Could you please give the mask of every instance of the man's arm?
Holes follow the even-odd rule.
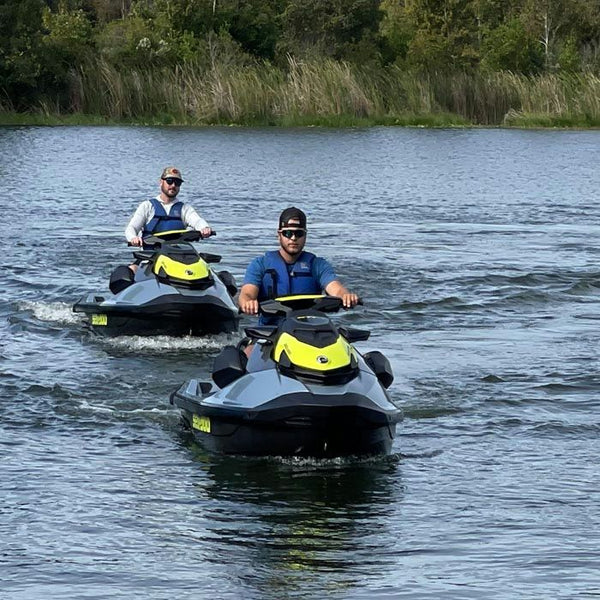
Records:
[[[316,257],[313,262],[313,272],[318,280],[321,287],[328,295],[341,298],[345,308],[350,308],[356,305],[359,299],[357,295],[344,287],[338,279],[332,266],[327,260],[321,257]]]
[[[201,232],[203,237],[208,237],[212,231],[209,225],[197,212],[191,205],[184,204],[182,211],[182,219],[186,227],[190,227],[195,230]]]
[[[245,314],[254,315],[258,315],[258,296],[260,291],[260,287],[264,273],[263,257],[257,257],[250,262],[247,268],[238,299],[238,304],[240,308]]]
[[[137,208],[134,214],[130,220],[125,230],[125,237],[130,244],[140,246],[142,241],[140,235],[145,225],[150,221],[152,209],[151,203],[147,201],[143,201]]]

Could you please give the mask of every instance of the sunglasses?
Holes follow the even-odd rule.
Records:
[[[300,239],[304,237],[306,233],[306,231],[302,229],[285,229],[280,231],[281,235],[288,239]]]
[[[164,180],[167,184],[168,185],[173,185],[173,184],[180,188],[182,181],[182,180],[176,178],[168,177],[166,178],[164,178]]]

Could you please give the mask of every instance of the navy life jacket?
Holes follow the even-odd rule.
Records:
[[[154,210],[154,216],[145,227],[142,233],[142,237],[146,237],[155,233],[158,233],[166,231],[187,229],[182,220],[181,213],[182,213],[183,203],[179,201],[172,205],[169,214],[167,214],[163,205],[159,200],[153,197],[150,201]]]
[[[282,296],[312,294],[321,294],[322,290],[320,285],[313,275],[312,266],[316,255],[303,251],[288,272],[288,265],[278,251],[269,251],[264,254],[264,264],[265,270],[259,291],[258,300],[261,301]],[[281,319],[262,315],[258,319],[260,325],[275,324]]]

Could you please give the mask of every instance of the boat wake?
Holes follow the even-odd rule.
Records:
[[[30,312],[34,318],[40,321],[52,323],[75,325],[83,323],[83,319],[81,315],[73,313],[71,304],[62,302],[51,302],[21,301],[18,305],[18,310],[26,312]]]
[[[167,350],[206,350],[211,351],[220,349],[224,346],[230,344],[236,344],[240,338],[238,334],[220,334],[206,337],[187,336],[181,337],[159,336],[120,336],[109,338],[100,337],[96,338],[103,345],[111,349],[150,353]]]
[[[388,455],[356,455],[328,458],[307,457],[295,456],[281,456],[249,457],[236,455],[237,459],[248,460],[256,463],[259,462],[282,465],[296,471],[302,472],[304,469],[313,470],[326,470],[342,468],[354,465],[356,466],[375,465],[383,466],[398,464],[404,456],[396,452]]]

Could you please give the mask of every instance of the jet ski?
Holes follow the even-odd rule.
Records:
[[[211,381],[188,380],[171,394],[170,402],[181,410],[184,423],[205,448],[218,453],[261,456],[297,456],[322,458],[357,455],[390,454],[397,424],[404,418],[402,412],[386,391],[394,380],[390,363],[380,351],[374,351],[361,355],[352,344],[369,338],[369,331],[335,325],[328,315],[342,309],[342,300],[336,297],[311,295],[278,298],[260,303],[261,314],[280,318],[279,324],[245,328],[246,337],[236,346],[226,345],[214,361]],[[253,344],[249,359],[243,349],[249,344]]]
[[[175,336],[212,334],[238,331],[239,313],[233,298],[237,291],[234,277],[227,271],[216,272],[208,265],[220,262],[221,256],[197,251],[191,243],[202,239],[200,232],[188,230],[174,230],[155,234],[144,239],[144,247],[133,254],[139,266],[135,273],[127,266],[123,265],[116,268],[111,275],[109,285],[112,294],[92,293],[84,296],[74,304],[73,311],[87,314],[92,331],[110,336],[125,335],[168,335]]]

